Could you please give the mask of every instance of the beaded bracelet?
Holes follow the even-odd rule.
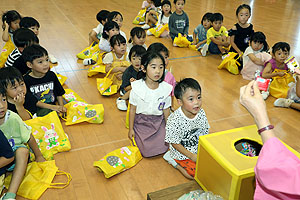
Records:
[[[262,128],[258,130],[258,134],[260,134],[264,131],[273,129],[275,127],[273,125],[269,125],[267,126]]]

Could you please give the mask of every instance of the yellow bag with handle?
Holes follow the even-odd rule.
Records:
[[[235,58],[238,54],[234,52],[229,52],[227,56],[221,63],[218,67],[218,69],[222,69],[224,68],[226,69],[231,73],[238,76],[239,72],[238,66],[240,66],[240,64],[237,60],[241,57],[239,56],[236,58]]]
[[[57,112],[53,111],[51,112],[45,116],[41,117],[37,117],[26,121],[25,122],[32,130],[32,134],[36,140],[37,143],[41,152],[46,160],[50,160],[53,159],[53,155],[59,152],[68,151],[71,149],[71,145],[67,135],[66,134],[63,129],[59,118],[58,117]]]
[[[104,109],[102,104],[99,104],[93,105],[82,102],[74,101],[71,102],[65,105],[66,109],[67,107],[67,112],[66,125],[70,125],[79,123],[83,122],[96,123],[102,123],[104,119]]]
[[[169,30],[168,25],[169,24],[163,24],[165,25],[159,24],[161,25],[158,25],[154,28],[150,28],[149,30],[154,36],[158,38],[163,32],[167,30],[167,31]]]
[[[123,147],[115,150],[109,153],[101,159],[98,161],[93,162],[93,166],[97,167],[99,171],[104,173],[105,178],[109,178],[130,168],[136,165],[142,158],[142,156],[134,140],[133,138],[134,145]]]
[[[5,44],[1,51],[0,58],[0,68],[3,68],[8,57],[12,51],[16,48],[9,35],[9,39]]]
[[[78,57],[76,58],[83,59],[92,58],[93,55],[100,51],[98,43],[94,42],[90,45],[90,46],[86,48],[76,55]]]
[[[134,22],[132,23],[137,25],[141,23],[139,22],[145,22],[145,18],[146,8],[141,10],[140,10],[138,14],[133,21]]]
[[[86,103],[86,101],[81,98],[78,94],[71,89],[65,89],[65,95],[64,93],[63,97],[67,103],[74,101],[78,101]]]
[[[178,33],[178,36],[174,38],[173,44],[177,45],[179,47],[185,48],[187,47],[193,50],[196,50],[196,45],[192,45],[192,43],[185,37],[180,33]]]
[[[99,73],[106,73],[105,69],[106,67],[106,66],[103,62],[103,56],[107,53],[103,52],[98,54],[97,59],[95,64],[89,67],[88,72],[88,77],[89,77],[93,76]]]
[[[71,175],[69,173],[59,170],[55,163],[55,159],[50,161],[40,162],[32,162],[27,165],[26,173],[25,174],[23,180],[20,185],[17,194],[18,195],[27,199],[35,199],[33,200],[39,199],[44,192],[49,188],[63,189],[63,188],[67,187],[72,179]],[[67,181],[64,183],[52,183],[54,177],[60,175],[64,175],[67,177]],[[4,184],[6,188],[9,188],[10,182],[11,182],[12,174],[11,174],[5,178],[5,182]]]
[[[126,125],[125,125],[128,130],[129,128],[129,122],[130,108],[130,103],[128,103],[128,106],[126,116],[126,122],[125,120]]]
[[[287,73],[286,70],[276,69],[271,73],[284,72],[285,72],[285,75],[281,77],[280,76],[276,76],[271,79],[273,79],[269,87],[269,89],[270,95],[271,95],[276,98],[286,98],[288,93],[289,88],[288,84],[295,81],[291,74]]]
[[[119,90],[118,85],[114,84],[113,83],[117,81],[115,75],[115,73],[111,74],[111,72],[114,68],[115,67],[111,68],[104,78],[97,78],[97,88],[101,95],[108,96],[112,95],[118,92],[118,88]]]

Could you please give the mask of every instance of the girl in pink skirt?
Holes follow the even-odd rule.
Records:
[[[138,147],[144,157],[150,157],[165,153],[168,149],[168,144],[164,140],[166,131],[165,130],[166,121],[170,113],[171,99],[170,93],[171,93],[173,87],[164,81],[165,62],[163,57],[159,53],[153,52],[148,52],[142,56],[141,67],[140,77],[142,78],[131,83],[132,88],[129,100],[130,105],[129,124],[129,131],[128,136],[131,140],[134,137]]]

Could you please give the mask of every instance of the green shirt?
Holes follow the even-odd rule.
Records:
[[[31,129],[25,124],[19,116],[19,115],[9,110],[7,110],[7,112],[5,116],[5,120],[3,124],[1,126],[0,124],[0,129],[4,134],[12,147],[15,146],[21,145],[28,142],[30,138],[31,133]]]

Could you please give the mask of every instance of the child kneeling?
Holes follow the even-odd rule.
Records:
[[[176,111],[169,116],[166,126],[166,133],[165,142],[169,143],[170,150],[164,155],[164,159],[167,161],[180,171],[186,178],[192,179],[195,175],[195,169],[196,165],[197,155],[199,136],[208,134],[210,127],[206,115],[204,111],[201,107],[202,103],[201,92],[201,88],[198,82],[191,78],[187,78],[180,81],[175,87],[174,93],[177,100],[180,106]]]

